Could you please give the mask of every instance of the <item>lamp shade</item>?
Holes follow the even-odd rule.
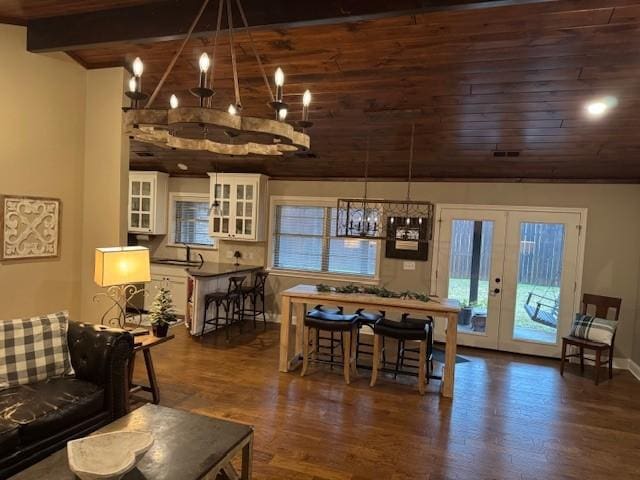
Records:
[[[95,273],[94,280],[97,285],[104,287],[134,283],[150,282],[150,269],[149,252],[148,248],[135,246],[133,247],[119,247],[97,248],[95,254]]]

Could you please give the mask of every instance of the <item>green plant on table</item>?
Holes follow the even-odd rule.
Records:
[[[160,288],[153,302],[149,312],[149,317],[152,325],[170,324],[178,320],[173,305],[170,291],[164,288]]]

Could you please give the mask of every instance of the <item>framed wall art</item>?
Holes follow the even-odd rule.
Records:
[[[2,248],[0,252],[0,261],[56,257],[59,255],[61,203],[60,199],[23,196],[0,195],[0,244]]]

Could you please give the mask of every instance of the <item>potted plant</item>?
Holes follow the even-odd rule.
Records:
[[[462,325],[466,326],[470,325],[473,314],[474,307],[473,303],[466,302],[462,302],[462,306],[461,310],[458,315],[458,325]]]
[[[175,322],[177,319],[172,302],[170,291],[164,288],[160,288],[158,293],[155,298],[150,310],[149,314],[153,332],[156,337],[166,337],[167,335],[170,324]]]

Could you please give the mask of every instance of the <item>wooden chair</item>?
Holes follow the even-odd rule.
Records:
[[[563,375],[566,360],[571,357],[580,357],[580,362],[581,372],[584,372],[584,350],[586,349],[595,351],[595,384],[598,385],[601,366],[601,356],[602,352],[607,352],[608,356],[608,360],[609,380],[613,375],[613,360],[615,337],[615,333],[610,345],[603,343],[590,341],[582,338],[578,338],[570,335],[563,337],[562,346],[562,356],[560,373]],[[614,309],[614,320],[618,321],[619,317],[622,300],[620,298],[603,296],[590,294],[583,294],[581,313],[586,315],[590,305],[595,307],[595,316],[602,318],[608,318],[609,309]],[[568,345],[579,347],[579,353],[575,354],[567,355],[566,350]]]

